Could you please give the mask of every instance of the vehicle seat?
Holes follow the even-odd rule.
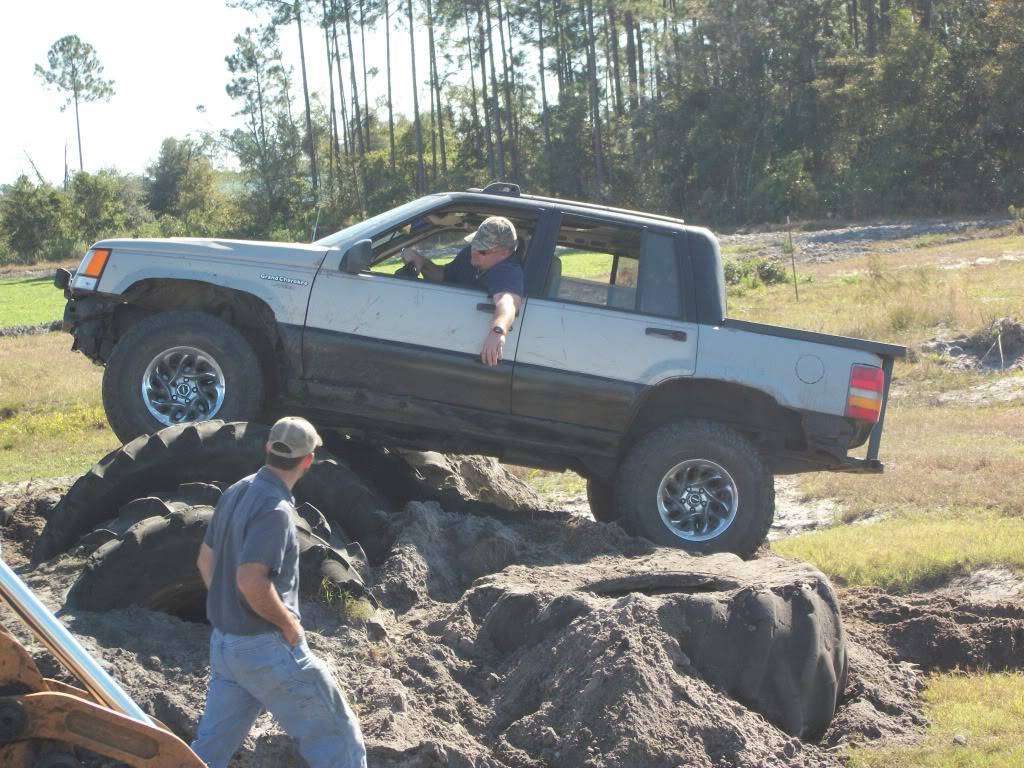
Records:
[[[545,292],[545,296],[549,298],[557,298],[561,281],[562,269],[562,263],[560,257],[554,255],[549,269],[549,273]]]

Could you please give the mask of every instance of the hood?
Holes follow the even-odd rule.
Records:
[[[317,270],[329,248],[321,245],[204,238],[125,239],[105,239],[94,244],[93,248],[110,248],[116,253],[156,254],[191,260],[214,260],[285,266]]]

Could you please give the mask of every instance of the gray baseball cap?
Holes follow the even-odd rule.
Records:
[[[269,439],[269,452],[277,456],[288,458],[300,458],[313,453],[316,448],[323,445],[322,440],[311,423],[300,417],[284,417],[277,421],[271,429]]]
[[[465,237],[465,241],[471,243],[471,249],[479,251],[487,251],[497,248],[508,248],[514,250],[516,246],[517,236],[515,228],[511,221],[504,217],[498,216],[493,216],[484,220],[474,233]]]

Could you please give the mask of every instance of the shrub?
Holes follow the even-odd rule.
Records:
[[[784,264],[777,260],[765,257],[759,257],[745,260],[731,259],[724,259],[723,264],[725,280],[727,285],[744,285],[748,287],[786,283],[791,280]]]

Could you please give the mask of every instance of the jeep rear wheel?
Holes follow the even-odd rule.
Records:
[[[623,527],[658,544],[682,548],[696,553],[731,552],[747,558],[762,544],[770,527],[774,512],[774,491],[773,478],[755,447],[738,432],[721,424],[700,420],[687,420],[668,424],[645,435],[634,446],[620,468],[616,485],[616,505],[621,512]]]
[[[263,403],[263,380],[257,356],[248,342],[236,329],[218,318],[202,312],[188,311],[161,312],[139,322],[120,339],[107,362],[102,389],[104,407],[108,421],[118,438],[126,443],[138,436],[177,424],[218,418],[226,420],[254,420],[259,416]]]

